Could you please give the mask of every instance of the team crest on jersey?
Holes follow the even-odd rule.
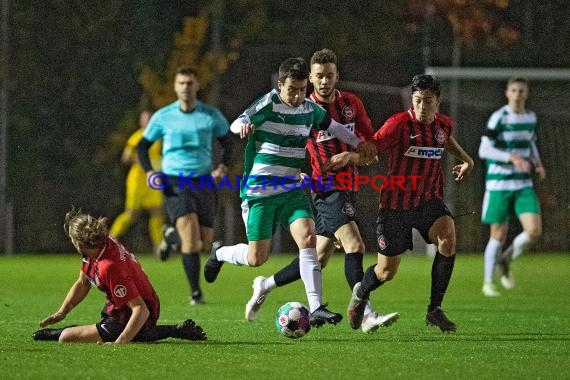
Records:
[[[343,116],[349,120],[352,120],[354,117],[354,111],[351,106],[347,105],[343,107],[342,112]]]
[[[436,132],[435,137],[436,139],[439,144],[442,145],[445,143],[447,135],[446,135],[445,131],[441,128]]]
[[[127,290],[125,286],[123,285],[116,285],[114,289],[113,290],[114,295],[119,298],[122,298],[126,296],[127,294]]]
[[[387,248],[388,244],[387,239],[384,237],[386,236],[382,234],[378,236],[378,245],[380,249],[380,250],[384,250]]]
[[[350,216],[348,217],[353,217],[355,213],[354,207],[353,207],[352,203],[348,202],[345,202],[343,206],[342,211],[344,214]]]

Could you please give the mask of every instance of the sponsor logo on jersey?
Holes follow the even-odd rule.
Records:
[[[125,297],[127,294],[127,290],[125,286],[123,285],[116,285],[113,291],[113,292],[116,297],[121,298]]]
[[[442,145],[445,143],[447,136],[445,132],[441,127],[436,133],[435,136],[437,142],[441,145]]]
[[[331,135],[328,131],[324,130],[320,130],[317,135],[316,142],[318,143],[326,141],[333,139],[335,139],[335,137]],[[344,125],[347,130],[353,134],[354,134],[354,123],[351,123]]]
[[[345,105],[342,110],[342,114],[346,119],[351,120],[353,119],[354,115],[354,111],[351,106],[347,105]]]
[[[441,159],[443,154],[444,148],[432,147],[424,147],[410,146],[404,155],[410,157],[418,158],[437,159]]]

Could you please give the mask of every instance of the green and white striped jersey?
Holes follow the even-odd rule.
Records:
[[[297,107],[292,107],[282,102],[275,89],[258,99],[232,123],[232,131],[237,130],[233,126],[252,122],[255,126],[254,132],[248,137],[244,160],[244,175],[241,181],[241,198],[248,199],[271,196],[287,191],[299,188],[300,173],[305,161],[307,140],[312,128],[321,129],[326,129],[330,123],[326,111],[314,102],[307,100]]]
[[[491,115],[488,121],[486,134],[483,138],[479,153],[482,158],[486,158],[486,190],[501,190],[511,191],[533,186],[531,175],[520,170],[511,163],[508,158],[512,152],[534,163],[540,161],[536,144],[536,113],[527,110],[521,114],[513,113],[509,106],[505,105]],[[504,155],[491,154],[484,149],[491,150],[494,148]],[[486,137],[493,146],[483,144]]]

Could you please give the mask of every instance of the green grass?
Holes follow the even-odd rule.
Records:
[[[290,261],[293,256],[275,255],[263,268],[247,268],[225,265],[216,284],[203,284],[207,305],[193,307],[188,304],[188,291],[178,256],[164,263],[143,254],[139,258],[160,296],[162,309],[160,323],[176,323],[187,318],[195,319],[209,335],[206,342],[167,340],[159,343],[116,346],[98,346],[94,344],[64,345],[53,342],[35,342],[30,338],[40,319],[57,310],[70,286],[79,274],[79,255],[32,255],[0,256],[0,378],[165,379],[176,378],[306,378],[310,379],[383,378],[479,378],[561,379],[570,377],[570,258],[568,254],[535,254],[522,257],[513,264],[518,287],[492,300],[481,295],[482,259],[481,255],[460,255],[444,304],[448,316],[458,324],[457,334],[442,334],[438,329],[425,326],[424,318],[429,296],[431,258],[405,255],[396,279],[374,292],[371,301],[377,310],[401,312],[400,320],[393,326],[368,335],[350,329],[345,320],[339,325],[314,329],[302,339],[290,340],[275,332],[273,318],[279,306],[288,301],[306,302],[301,282],[275,290],[263,305],[258,321],[250,323],[243,320],[244,305],[251,295],[251,281],[258,274],[268,275]],[[324,272],[324,299],[332,310],[344,312],[350,295],[344,278],[342,255],[336,255]],[[96,323],[104,300],[104,295],[94,288],[85,300],[59,325]],[[374,255],[366,255],[365,267],[374,261]]]

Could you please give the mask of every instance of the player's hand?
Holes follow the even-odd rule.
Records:
[[[40,327],[44,328],[45,327],[56,323],[59,322],[64,319],[66,315],[64,313],[60,312],[56,312],[43,320],[39,323]]]
[[[219,164],[218,167],[211,172],[211,176],[213,177],[216,184],[220,182],[225,175],[227,175],[228,170],[227,166],[223,164]]]
[[[338,170],[349,164],[351,162],[351,158],[356,158],[357,160],[359,156],[357,153],[349,152],[343,152],[337,154],[333,156],[322,166],[325,171],[334,170]]]
[[[356,152],[360,154],[360,162],[365,163],[367,163],[371,161],[375,158],[377,154],[377,150],[375,144],[369,141],[365,141],[360,143],[357,147]]]
[[[527,173],[531,173],[531,166],[530,162],[520,156],[516,154],[511,154],[510,156],[510,160],[513,164],[516,167]]]
[[[254,132],[255,126],[253,123],[245,123],[247,124],[242,124],[240,130],[240,138],[242,138],[242,139],[248,136]]]
[[[452,168],[452,173],[454,177],[455,181],[459,181],[463,180],[465,175],[472,170],[473,166],[471,165],[467,162],[463,162],[462,164],[456,165]]]
[[[544,180],[546,177],[546,173],[544,168],[542,165],[538,165],[536,166],[535,167],[535,171],[540,181]]]

